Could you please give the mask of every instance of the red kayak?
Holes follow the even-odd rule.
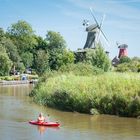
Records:
[[[58,127],[60,124],[57,122],[45,122],[41,123],[37,121],[29,121],[30,124],[44,126],[49,126]]]

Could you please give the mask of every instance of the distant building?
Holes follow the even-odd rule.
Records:
[[[119,49],[119,53],[118,58],[120,58],[124,56],[128,56],[128,52],[127,51],[128,45],[126,44],[122,44],[118,46]]]
[[[128,56],[128,52],[127,51],[128,45],[126,44],[120,44],[122,45],[118,45],[119,51],[118,59],[117,56],[114,57],[112,61],[112,65],[115,66],[117,66],[119,63],[121,57]]]
[[[78,50],[74,52],[76,60],[75,58],[75,62],[82,62],[86,59],[86,55],[87,51],[91,51],[97,49],[95,48],[89,48],[81,49],[79,48]],[[109,56],[109,52],[107,51],[104,52],[108,55],[106,56]]]
[[[118,60],[117,56],[115,56],[112,61],[112,65],[115,66],[117,66],[119,63],[119,58]]]

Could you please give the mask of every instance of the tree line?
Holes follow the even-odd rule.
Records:
[[[45,39],[39,36],[35,35],[35,33],[32,28],[30,24],[25,21],[20,20],[16,23],[13,24],[9,27],[8,28],[6,32],[1,28],[0,29],[0,50],[1,48],[0,55],[0,75],[2,76],[7,75],[13,70],[17,70],[21,72],[25,71],[26,68],[31,68],[35,70],[38,74],[42,74],[43,73],[47,70],[52,69],[50,70],[55,70],[59,69],[60,66],[69,63],[73,63],[74,61],[74,54],[66,48],[66,43],[62,36],[58,32],[50,31],[47,32]]]
[[[79,62],[79,56],[77,59],[75,53],[68,49],[67,46],[66,42],[60,33],[52,31],[47,31],[45,39],[40,36],[36,35],[32,27],[28,22],[21,20],[20,20],[16,23],[14,23],[9,26],[5,32],[2,27],[0,29],[0,76],[10,75],[9,74],[10,72],[19,71],[19,72],[23,72],[28,68],[29,68],[33,69],[36,73],[40,75],[47,71],[51,70],[57,70],[61,67],[67,65],[77,63]],[[83,62],[96,66],[104,70],[104,71],[108,71],[109,70],[111,65],[110,61],[108,57],[105,53],[102,47],[99,46],[97,50],[95,51],[91,51],[91,50],[86,53],[86,58]]]

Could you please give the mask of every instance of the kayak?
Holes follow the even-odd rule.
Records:
[[[45,122],[41,123],[37,121],[29,121],[30,124],[43,126],[47,126],[58,127],[60,124],[57,122]]]

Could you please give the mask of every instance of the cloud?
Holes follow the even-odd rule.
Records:
[[[99,13],[97,14],[101,14],[105,13],[109,15],[120,17],[126,19],[136,20],[140,20],[140,17],[138,13],[140,13],[140,9],[136,9],[136,8],[131,6],[127,4],[121,4],[123,3],[127,3],[138,2],[140,3],[138,0],[124,0],[126,1],[122,0],[120,1],[114,0],[116,1],[112,0],[104,1],[94,0],[90,1],[92,0],[85,0],[87,1],[81,0],[66,0],[71,3],[75,6],[84,10],[87,9],[88,11],[89,7],[92,7],[96,13],[97,12]]]
[[[138,0],[108,0],[107,3],[112,3],[117,4],[117,3],[121,4],[132,3],[140,3],[140,1]]]

